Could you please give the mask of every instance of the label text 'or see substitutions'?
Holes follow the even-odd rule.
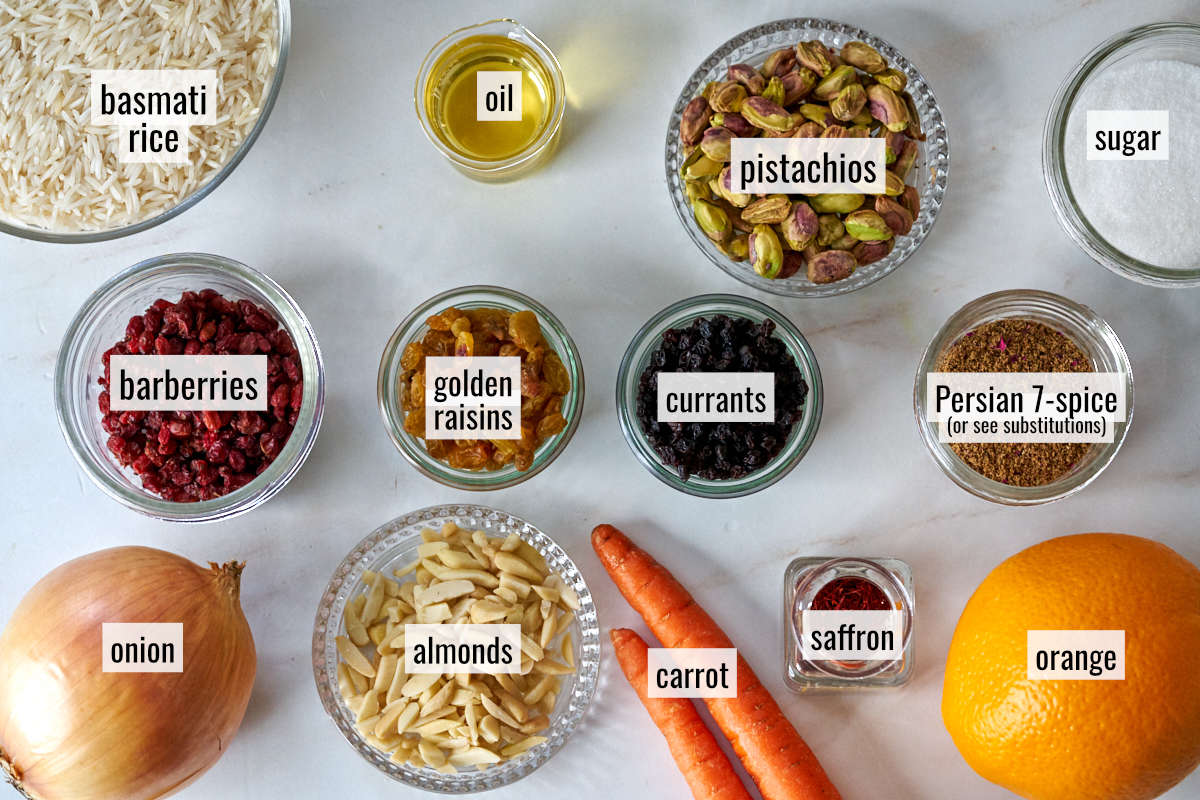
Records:
[[[517,673],[521,671],[521,626],[516,624],[405,624],[404,629],[405,655],[405,671],[410,674],[456,673],[479,674]]]
[[[523,71],[484,71],[477,71],[477,121],[521,121],[523,112]]]
[[[519,356],[439,357],[430,356],[425,358],[425,438],[429,440],[448,439],[518,439],[522,438],[521,421],[521,360]]]
[[[114,126],[118,128],[118,159],[123,163],[183,164],[189,162],[188,127],[215,124],[218,87],[217,72],[213,69],[184,70],[166,69],[162,70],[92,70],[90,92],[91,123],[98,126]]]
[[[1027,679],[1032,680],[1125,680],[1125,630],[1027,630]]]
[[[733,648],[649,648],[647,654],[648,696],[652,698],[737,698],[737,650]]]
[[[183,623],[102,623],[102,671],[108,673],[177,673],[183,671]]]
[[[118,411],[232,411],[236,410],[263,411],[268,409],[267,355],[114,355],[110,357],[109,386],[110,409]]]
[[[847,193],[883,194],[886,186],[886,142],[880,138],[735,138],[731,140],[730,179],[732,193],[793,194]]]
[[[900,610],[811,610],[802,610],[801,625],[803,633],[801,644],[802,657],[809,661],[834,660],[895,660],[903,657],[904,643],[904,619]]]
[[[1126,421],[1126,376],[1122,373],[1059,372],[1051,373],[998,373],[932,372],[927,375],[926,409],[928,418],[937,424],[940,442],[978,443],[989,442],[1024,443],[1089,443],[1114,442],[1114,424]]]
[[[773,422],[775,418],[774,372],[723,373],[719,372],[658,372],[657,377],[657,421],[662,423],[717,422]]]

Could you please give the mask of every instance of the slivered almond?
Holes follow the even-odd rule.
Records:
[[[574,672],[573,668],[550,659],[545,659],[539,661],[533,665],[533,671],[537,673],[553,675],[563,675],[570,674]]]
[[[540,598],[553,604],[557,603],[560,597],[560,593],[558,589],[542,585],[535,585],[531,588]]]
[[[344,611],[344,621],[347,634],[351,641],[357,646],[364,646],[368,644],[369,640],[367,630],[360,617],[359,612],[354,603],[348,603]]]
[[[345,636],[339,636],[338,690],[367,744],[385,753],[395,762],[448,774],[464,769],[481,769],[528,751],[547,740],[537,734],[549,726],[561,686],[560,676],[573,671],[575,657],[569,629],[578,597],[530,544],[513,533],[502,540],[446,522],[439,532],[425,528],[416,562],[391,572],[401,583],[375,571],[366,573],[344,612]],[[523,628],[519,674],[475,675],[461,672],[410,675],[404,670],[405,624],[459,624],[467,622],[478,624],[510,623]]]
[[[515,728],[521,725],[509,713],[509,712],[486,696],[482,696],[481,702],[485,710],[492,716],[501,722]]]
[[[437,674],[418,674],[410,676],[401,691],[402,696],[410,698],[418,697],[440,679],[441,676]]]
[[[452,754],[449,758],[449,762],[456,767],[474,766],[484,764],[494,764],[499,763],[502,759],[500,755],[482,747],[470,747],[465,752]]]
[[[447,547],[437,554],[437,559],[450,569],[483,569],[485,565],[481,563],[473,556],[468,552]]]
[[[380,612],[385,595],[385,590],[377,575],[375,582],[367,596],[367,600],[361,614],[362,621],[365,625],[369,626],[379,618]]]
[[[375,676],[375,669],[358,648],[345,636],[337,636],[335,642],[340,654],[350,668],[369,678]]]
[[[492,600],[484,599],[476,601],[471,607],[470,614],[473,622],[479,624],[491,623],[506,617],[511,607]]]
[[[521,647],[522,651],[535,661],[539,661],[544,658],[544,652],[541,646],[526,634],[523,634],[521,638]]]
[[[549,675],[543,676],[529,693],[525,695],[525,702],[530,705],[536,705],[552,690],[556,687],[558,681],[556,677]]]
[[[549,739],[539,736],[530,736],[506,747],[501,750],[501,755],[509,758],[521,754],[538,745],[545,743]]]
[[[512,553],[504,552],[498,552],[495,557],[494,563],[501,571],[510,573],[515,576],[539,583],[543,580],[543,575],[522,558]]]
[[[488,743],[497,743],[500,739],[500,722],[494,717],[489,715],[482,718],[479,724],[480,734]]]

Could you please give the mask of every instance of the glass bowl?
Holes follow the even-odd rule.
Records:
[[[291,29],[291,0],[275,0],[278,24],[277,59],[274,72],[264,91],[258,117],[243,141],[228,160],[210,179],[169,209],[153,217],[116,228],[90,231],[56,231],[0,218],[0,232],[31,240],[54,243],[92,243],[120,238],[152,228],[181,214],[198,203],[212,192],[229,176],[245,157],[262,132],[273,109],[281,88],[290,47]]]
[[[689,77],[674,105],[667,129],[665,163],[667,186],[678,217],[692,241],[716,266],[745,284],[772,294],[800,297],[826,297],[844,294],[866,287],[894,271],[917,250],[931,230],[941,208],[949,173],[949,140],[942,112],[924,76],[893,45],[856,27],[827,19],[798,18],[775,21],[752,28],[729,40],[711,53]],[[896,69],[907,75],[907,87],[917,106],[926,141],[918,142],[919,154],[910,177],[928,177],[914,184],[920,191],[920,212],[909,234],[898,238],[897,245],[885,259],[860,267],[847,279],[827,284],[812,284],[802,272],[786,279],[768,279],[756,274],[748,262],[733,262],[708,239],[695,222],[679,171],[685,156],[679,138],[679,124],[684,107],[711,81],[726,79],[728,66],[743,62],[759,68],[770,53],[807,40],[818,40],[836,50],[849,41],[863,41],[875,48]]]
[[[315,333],[297,303],[271,278],[241,263],[214,254],[184,253],[152,257],[116,275],[91,294],[70,323],[59,351],[55,374],[55,401],[59,423],[70,449],[85,473],[101,490],[125,506],[157,519],[181,522],[205,522],[234,516],[261,505],[281,490],[299,470],[313,448],[321,422],[324,405],[324,367]],[[184,291],[198,291],[209,287],[232,299],[248,299],[270,310],[281,325],[287,329],[299,353],[303,379],[303,401],[295,427],[284,448],[266,470],[247,485],[219,498],[191,503],[165,501],[143,489],[133,470],[121,467],[109,453],[98,407],[101,388],[96,380],[103,375],[102,354],[124,337],[127,321],[160,298],[176,301]]]
[[[1115,331],[1090,308],[1051,293],[1031,290],[1010,290],[987,295],[969,303],[951,316],[927,347],[916,375],[914,390],[914,409],[921,436],[935,462],[958,485],[976,496],[998,503],[1016,506],[1034,505],[1058,500],[1078,492],[1098,477],[1114,458],[1124,442],[1134,411],[1133,376],[1129,358]],[[1014,486],[990,479],[972,469],[947,444],[939,441],[937,425],[926,413],[927,373],[934,371],[943,352],[966,333],[992,321],[1010,318],[1034,320],[1063,333],[1088,355],[1095,372],[1117,372],[1125,374],[1126,421],[1114,423],[1114,442],[1093,444],[1084,458],[1065,474],[1049,484],[1033,487]]]
[[[806,454],[818,431],[823,407],[823,390],[821,374],[815,355],[804,336],[783,314],[755,300],[734,295],[708,294],[681,300],[657,313],[635,334],[620,364],[616,385],[617,414],[626,441],[638,460],[657,478],[678,491],[704,498],[733,498],[752,494],[776,483],[791,471]],[[683,481],[675,470],[665,465],[648,441],[636,413],[639,380],[665,330],[689,325],[695,318],[712,316],[717,314],[750,319],[757,322],[770,318],[777,325],[774,335],[782,341],[794,359],[809,389],[801,420],[794,425],[782,450],[765,466],[739,479],[725,480],[708,480],[693,476]]]
[[[496,286],[474,285],[453,289],[432,297],[409,314],[394,331],[383,352],[377,377],[377,398],[384,424],[391,439],[406,460],[424,475],[445,485],[460,489],[481,491],[507,488],[529,479],[550,465],[566,447],[578,427],[583,411],[585,386],[583,366],[577,349],[565,326],[546,307],[520,292]],[[400,364],[404,348],[410,342],[421,339],[428,331],[427,318],[451,306],[461,308],[495,307],[510,311],[531,310],[537,315],[545,339],[564,364],[571,378],[571,389],[564,398],[562,412],[567,421],[567,428],[540,444],[530,469],[520,472],[511,463],[498,470],[470,470],[453,468],[429,455],[423,440],[409,434],[403,427],[404,413],[400,403],[399,378],[404,371]]]
[[[1076,100],[1093,79],[1114,65],[1156,59],[1172,59],[1200,65],[1200,26],[1181,23],[1158,23],[1134,28],[1110,38],[1092,51],[1070,72],[1052,101],[1045,125],[1042,151],[1044,180],[1059,222],[1070,238],[1094,260],[1119,275],[1141,283],[1160,286],[1183,287],[1200,285],[1200,255],[1192,268],[1164,268],[1135,258],[1123,252],[1107,240],[1089,221],[1082,210],[1068,177],[1066,150],[1071,118]]]
[[[598,682],[601,649],[596,607],[582,575],[567,553],[547,535],[524,520],[501,511],[474,505],[441,505],[418,510],[385,523],[360,542],[337,567],[320,602],[313,630],[312,661],[317,688],[324,708],[352,747],[368,762],[396,781],[428,791],[463,794],[506,786],[532,773],[559,751],[582,721]],[[516,533],[544,557],[548,566],[578,593],[580,605],[570,629],[575,648],[576,672],[564,679],[549,729],[541,734],[549,739],[519,756],[485,770],[443,774],[432,769],[392,762],[387,754],[370,746],[355,727],[355,718],[338,690],[336,637],[344,633],[343,615],[346,603],[366,588],[361,578],[365,570],[386,573],[415,561],[422,530],[452,521],[468,530],[483,530],[492,537]]]
[[[452,165],[470,178],[487,182],[497,182],[515,179],[541,166],[556,149],[566,108],[566,90],[562,67],[551,49],[528,29],[515,20],[506,18],[488,21],[455,30],[436,43],[423,59],[414,87],[414,101],[418,119],[427,138]],[[476,36],[496,36],[511,39],[529,47],[539,59],[538,70],[554,92],[554,103],[549,109],[545,126],[538,138],[523,151],[506,159],[486,160],[471,158],[448,144],[439,132],[438,126],[424,100],[426,86],[439,75],[443,57],[454,47],[465,40]]]
[[[913,633],[915,618],[915,591],[911,569],[907,563],[891,558],[823,557],[801,557],[792,561],[785,572],[784,595],[784,646],[785,662],[784,679],[790,689],[800,692],[819,691],[834,689],[875,689],[901,686],[910,680],[914,672]],[[892,609],[900,611],[903,621],[902,658],[868,661],[807,660],[803,656],[803,612],[811,607],[818,593],[828,584],[841,578],[860,578],[872,583],[884,593]]]

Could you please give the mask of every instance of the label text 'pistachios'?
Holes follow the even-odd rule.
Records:
[[[832,193],[884,194],[886,187],[886,144],[882,138],[735,138],[731,140],[730,179],[733,193],[794,193],[807,194]]]

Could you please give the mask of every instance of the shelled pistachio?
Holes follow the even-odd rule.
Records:
[[[897,237],[908,235],[920,213],[920,192],[906,182],[920,156],[919,142],[924,140],[917,103],[907,90],[908,78],[879,52],[864,42],[850,41],[835,50],[815,39],[770,53],[758,70],[752,64],[730,64],[722,80],[711,82],[685,106],[680,119],[680,140],[686,156],[680,170],[687,198],[700,228],[731,261],[747,261],[760,276],[785,279],[805,268],[809,281],[822,284],[845,279],[859,266],[883,259],[894,249]],[[880,194],[757,195],[733,192],[730,163],[733,138],[820,138],[879,137],[885,140],[886,165],[885,190]]]

